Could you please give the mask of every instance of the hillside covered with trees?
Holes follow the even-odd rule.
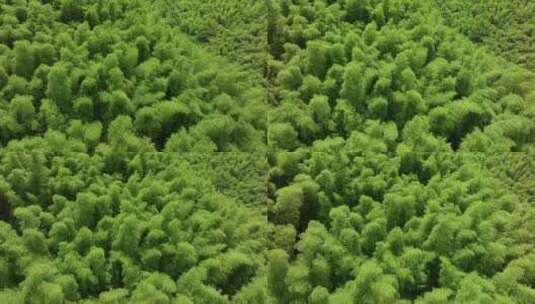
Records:
[[[535,80],[533,38],[535,6],[528,1],[352,0],[235,0],[213,1],[181,0],[0,0],[0,304],[114,303],[195,304],[390,304],[535,303]]]

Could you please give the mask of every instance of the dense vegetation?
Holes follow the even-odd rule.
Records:
[[[268,35],[271,59],[269,63],[270,101],[277,106],[269,113],[268,140],[271,151],[269,221],[288,236],[276,238],[269,266],[278,272],[269,279],[278,303],[392,303],[415,301],[419,303],[528,303],[535,301],[533,252],[534,238],[529,232],[535,222],[529,185],[534,178],[529,154],[534,152],[534,75],[480,49],[441,19],[442,12],[428,1],[273,1]]]
[[[269,118],[268,139],[271,147],[284,150],[294,150],[328,137],[341,137],[346,139],[358,133],[378,139],[370,130],[381,129],[385,134],[385,153],[413,148],[420,152],[479,151],[529,151],[534,138],[535,90],[535,77],[532,73],[483,52],[454,30],[444,25],[437,10],[423,1],[403,1],[399,0],[360,7],[361,1],[347,1],[353,6],[318,1],[295,4],[287,1],[275,7],[271,22],[271,46],[270,76],[273,80],[270,100],[279,106],[272,110]],[[417,144],[418,138],[426,139],[424,144]]]
[[[435,0],[439,6],[448,24],[452,24],[473,41],[480,43],[490,51],[503,56],[512,62],[519,64],[533,71],[535,67],[535,17],[535,3],[528,0],[491,1],[479,0],[472,1],[446,0]]]
[[[192,36],[197,41],[201,43],[214,53],[224,56],[232,61],[237,62],[243,67],[250,69],[254,72],[255,76],[249,75],[249,77],[257,76],[261,79],[267,53],[265,52],[267,45],[266,28],[267,24],[266,19],[267,8],[263,1],[237,0],[219,0],[216,5],[209,1],[183,0],[165,0],[167,5],[162,5],[163,14],[171,25],[178,27],[180,31]]]
[[[527,1],[351,0],[174,1],[162,0],[0,0],[0,303],[157,303],[344,304],[535,303],[535,77],[532,60],[533,5]]]
[[[265,261],[263,250],[267,247],[265,209],[255,201],[246,200],[240,202],[223,193],[207,172],[197,168],[206,164],[198,158],[210,158],[210,155],[162,153],[142,153],[119,158],[97,153],[91,156],[83,153],[64,151],[60,153],[54,152],[55,142],[43,141],[34,153],[10,151],[0,154],[0,188],[3,207],[0,226],[0,264],[1,284],[4,289],[18,287],[18,291],[7,289],[0,294],[1,303],[59,303],[84,299],[86,303],[168,303],[172,298],[175,303],[226,303],[231,298],[238,303],[255,303],[265,288],[263,277]],[[240,189],[255,189],[264,184],[262,175],[256,176],[251,164],[260,163],[244,154],[223,156],[213,162],[213,170],[222,172],[221,163],[248,167],[252,180],[240,183]],[[230,180],[228,189],[239,184]],[[263,172],[259,166],[257,173]]]
[[[85,144],[85,150],[91,151],[109,133],[110,125],[121,125],[141,140],[152,143],[160,150],[176,152],[198,151],[202,152],[225,151],[261,151],[264,144],[265,114],[265,95],[263,87],[247,78],[247,71],[213,56],[199,48],[190,39],[160,20],[158,10],[146,12],[146,4],[142,1],[110,1],[87,4],[83,1],[64,1],[60,3],[46,4],[36,1],[18,1],[12,4],[2,3],[2,11],[9,12],[2,15],[0,39],[2,45],[0,53],[0,143],[4,145],[11,140],[55,130],[79,139]]]

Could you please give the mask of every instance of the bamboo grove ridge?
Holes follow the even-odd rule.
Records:
[[[0,304],[144,304],[534,304],[535,292],[535,1],[521,0],[0,0]]]

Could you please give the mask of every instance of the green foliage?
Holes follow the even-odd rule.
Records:
[[[128,116],[136,123],[132,136],[149,140],[160,150],[164,148],[168,139],[183,129],[194,134],[191,140],[211,142],[221,151],[263,151],[265,147],[265,118],[259,120],[256,112],[265,113],[265,95],[257,93],[263,86],[260,73],[256,70],[257,77],[249,77],[250,68],[230,63],[228,59],[234,55],[230,50],[224,51],[222,57],[216,46],[208,51],[198,45],[193,32],[187,31],[173,20],[187,21],[185,18],[173,19],[179,5],[162,1],[149,5],[142,1],[115,0],[105,4],[82,1],[57,1],[50,3],[31,1],[3,5],[3,11],[10,12],[15,20],[10,21],[6,14],[3,46],[7,48],[0,52],[0,137],[3,144],[26,135],[44,134],[50,128],[64,133],[73,120],[80,119],[88,123],[101,122],[104,135],[109,125],[120,115]],[[17,96],[33,96],[34,119],[23,126],[3,116]],[[256,4],[249,9],[229,1],[228,20],[223,23],[223,27],[234,22],[234,13],[245,13],[244,22],[264,13],[256,11],[260,6]],[[236,130],[217,139],[197,131],[213,124],[218,128],[232,127]],[[193,10],[202,11],[200,4],[192,3],[182,7],[197,23],[202,22]],[[223,94],[227,95],[233,100],[223,108],[216,108],[211,101]],[[250,35],[251,40],[243,45],[256,45],[260,40],[262,27],[257,26]],[[230,36],[223,43],[229,48],[236,44],[241,45],[241,36]],[[244,53],[255,55],[247,61],[260,67],[259,51],[250,50]],[[186,31],[177,35],[168,35],[175,30]],[[213,115],[225,117],[214,123]],[[199,123],[199,128],[192,128]],[[185,151],[192,151],[192,146]]]
[[[61,156],[55,155],[46,141],[42,138],[35,156],[14,152],[13,148],[0,154],[0,176],[9,176],[9,187],[14,190],[3,187],[2,196],[14,214],[12,221],[0,223],[2,288],[13,289],[21,284],[20,293],[28,303],[59,303],[96,298],[105,303],[140,302],[168,303],[176,300],[185,301],[184,294],[193,302],[202,302],[207,299],[219,299],[224,303],[262,296],[252,287],[265,277],[259,269],[264,262],[263,250],[267,245],[267,223],[259,206],[241,203],[221,193],[213,172],[222,172],[238,160],[222,156],[212,160],[210,155],[182,155],[155,153],[138,153],[126,155],[124,172],[97,177],[105,166],[105,157],[97,153],[92,156],[74,151],[66,152]],[[204,275],[194,282],[198,289],[192,289],[185,282],[191,279],[192,271]],[[17,181],[15,176],[6,171],[21,172],[24,184],[17,186],[10,184]],[[32,175],[43,175],[47,173],[46,183],[32,182]],[[212,170],[201,169],[200,160],[213,161]],[[41,168],[27,161],[33,159],[33,163],[43,162]],[[16,297],[6,292],[2,297]],[[39,193],[41,200],[34,199]]]
[[[517,91],[522,99],[530,98],[534,81],[532,72],[514,66],[481,50],[453,29],[441,17],[439,8],[434,1],[316,1],[308,3],[280,1],[278,5],[271,4],[273,10],[271,18],[272,30],[277,32],[278,37],[267,38],[281,46],[267,63],[271,87],[269,91],[273,104],[277,105],[268,116],[272,126],[282,133],[282,124],[291,124],[296,135],[290,134],[290,127],[286,125],[286,137],[293,143],[281,145],[279,139],[267,143],[275,149],[291,151],[309,146],[315,141],[337,136],[348,139],[353,131],[365,132],[367,126],[375,121],[394,122],[400,132],[414,120],[425,117],[431,124],[428,137],[446,141],[453,150],[458,150],[465,139],[472,139],[471,133],[495,131],[491,137],[498,141],[514,140],[516,146],[509,151],[527,151],[532,139],[526,136],[504,132],[499,135],[497,129],[504,131],[504,126],[496,126],[505,108],[495,106]],[[326,119],[318,120],[315,112],[302,111],[309,106],[316,106],[314,95],[327,96],[334,118],[334,125],[325,127]],[[521,112],[516,111],[510,119],[517,123],[528,117],[532,121],[533,107]],[[463,0],[444,3],[453,6],[465,2],[463,8],[470,4]],[[397,138],[388,148],[393,149],[402,142]],[[486,148],[473,146],[471,151],[483,152]],[[422,147],[421,151],[427,153],[435,150]],[[499,6],[496,1],[487,6]],[[465,8],[462,12],[475,11]],[[521,73],[526,77],[516,77]]]
[[[53,101],[62,112],[70,112],[70,106],[72,93],[71,88],[71,80],[65,67],[58,65],[53,67],[50,71],[47,81],[48,85],[47,92],[47,97]]]
[[[284,259],[286,282],[278,293],[302,302],[311,301],[317,297],[338,301],[348,297],[356,303],[391,303],[404,300],[415,300],[419,303],[476,302],[482,303],[499,301],[524,303],[532,290],[513,280],[509,289],[501,289],[504,270],[516,263],[506,256],[523,258],[532,250],[532,239],[521,232],[533,223],[533,215],[521,214],[530,208],[527,199],[520,199],[512,192],[503,189],[503,181],[495,178],[500,171],[485,159],[485,155],[448,153],[388,155],[375,152],[371,141],[366,145],[357,145],[338,139],[331,139],[315,143],[309,152],[296,160],[296,169],[282,180],[278,176],[286,165],[282,157],[273,160],[271,186],[279,190],[274,193],[275,203],[269,207],[270,221],[275,224],[291,224],[298,228],[299,242],[293,247],[298,250]],[[299,191],[302,174],[309,176],[318,183],[318,210],[303,207],[312,202],[312,198],[305,198]],[[294,200],[296,207],[280,212],[282,203],[291,207]],[[406,158],[410,158],[413,165],[402,170]],[[511,220],[515,228],[498,227]],[[282,248],[287,245],[277,236],[277,244]],[[321,291],[315,286],[324,286],[328,292]],[[302,219],[309,219],[303,230]],[[506,231],[512,231],[506,236],[498,236]],[[324,216],[323,208],[327,209],[328,217]],[[509,268],[511,274],[519,268]],[[509,188],[516,184],[511,179]],[[519,291],[514,296],[512,289]]]
[[[392,276],[384,275],[382,269],[374,261],[370,261],[363,264],[359,270],[355,282],[353,298],[355,303],[390,303],[395,302],[398,297],[397,292],[396,280]]]
[[[209,50],[239,63],[252,71],[251,77],[256,77],[260,78],[265,58],[264,51],[267,47],[266,32],[266,23],[267,7],[265,1],[229,0],[219,1],[217,4],[192,0],[181,0],[177,1],[160,0],[163,4],[161,8],[161,14],[167,18],[167,22],[176,27],[181,31],[193,37],[198,41],[206,45]]]
[[[533,6],[524,1],[352,0],[295,0],[150,1],[23,0],[0,2],[0,271],[0,303],[251,303],[268,304],[371,303],[535,303],[535,230],[533,157],[535,138],[535,75],[530,69]]]
[[[34,49],[33,49],[28,41],[22,40],[23,41],[18,41],[14,43],[15,60],[14,66],[14,70],[16,74],[27,79],[31,79],[31,78],[36,67],[36,57],[34,53]]]
[[[482,45],[488,50],[499,55],[503,56],[510,61],[523,66],[531,70],[535,67],[533,63],[534,56],[533,50],[529,47],[533,45],[533,38],[532,31],[535,24],[532,17],[535,12],[535,5],[528,1],[519,0],[507,1],[451,1],[435,0],[441,11],[446,22],[459,29],[459,31],[475,42]]]

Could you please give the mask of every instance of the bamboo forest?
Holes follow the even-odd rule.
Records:
[[[0,304],[455,304],[535,304],[535,1],[521,0],[0,0]]]

